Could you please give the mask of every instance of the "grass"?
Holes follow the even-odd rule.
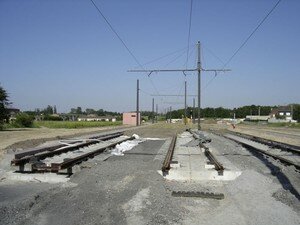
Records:
[[[264,124],[260,123],[256,123],[252,122],[254,123],[242,123],[243,125],[247,125],[251,126],[255,125],[269,127],[276,127],[274,128],[279,127],[292,128],[296,128],[300,129],[300,123],[268,123]]]
[[[266,126],[273,127],[284,127],[295,128],[299,128],[300,130],[300,123],[270,123]]]
[[[121,125],[123,123],[120,121],[113,122],[101,121],[35,121],[34,123],[34,127],[40,127],[55,128],[55,129],[59,128],[74,129],[81,128],[96,127],[115,126]]]

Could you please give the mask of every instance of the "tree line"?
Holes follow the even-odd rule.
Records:
[[[258,115],[265,116],[270,114],[272,109],[275,109],[279,106],[269,106],[251,105],[247,105],[249,106],[244,106],[232,109],[225,108],[221,107],[213,108],[211,107],[203,108],[202,107],[200,112],[201,118],[233,118],[235,113],[235,118],[244,118],[248,115]],[[300,121],[300,104],[293,104],[293,119],[298,121],[299,123]],[[172,110],[171,113],[172,118],[180,118],[184,117],[184,109],[179,109],[177,110]],[[190,117],[189,118],[193,115],[193,111],[194,109],[191,107],[187,107],[187,117]],[[198,113],[197,108],[195,108],[195,115],[196,119],[198,117]],[[166,116],[170,118],[170,112],[168,112]]]
[[[248,115],[269,115],[272,109],[279,107],[277,106],[271,106],[251,105],[231,109],[220,107],[215,108],[209,107],[201,109],[201,117],[210,118],[233,118],[235,114],[235,118],[244,118]],[[58,114],[56,106],[52,106],[48,105],[45,109],[37,109],[33,111],[27,111],[20,113],[19,118],[22,123],[33,120],[34,116],[43,115],[45,119],[53,119],[62,118],[51,116],[54,114]],[[11,104],[9,101],[9,96],[5,89],[0,86],[0,131],[6,121],[7,123],[9,119],[9,114],[8,109]],[[84,110],[80,107],[75,108],[71,108],[70,112],[66,115],[87,115],[94,114],[98,116],[115,116],[119,119],[121,119],[121,113],[108,111],[101,109],[96,110],[91,108],[88,108]],[[290,104],[290,106],[293,105],[293,119],[300,122],[300,104]],[[184,109],[179,109],[171,111],[172,118],[182,118],[184,115]],[[198,117],[197,108],[187,107],[187,117],[191,117],[193,114],[193,109],[196,118]],[[147,117],[149,119],[153,118],[156,114],[149,111],[143,111],[140,115]],[[169,112],[164,116],[170,117],[170,112]]]

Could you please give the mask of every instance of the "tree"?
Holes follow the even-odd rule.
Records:
[[[10,102],[8,100],[8,95],[5,89],[0,86],[0,129],[4,128],[3,127],[4,121],[9,119],[9,114],[7,110],[7,108],[10,104]]]
[[[16,116],[16,120],[14,122],[16,126],[21,127],[32,127],[34,119],[34,117],[29,115],[26,113],[18,113]]]
[[[76,112],[76,114],[82,114],[82,108],[81,107],[77,107]]]
[[[47,108],[45,108],[42,112],[47,115],[52,115],[53,114],[53,110],[52,106],[48,105]]]
[[[70,113],[71,114],[76,114],[76,108],[71,108]]]
[[[293,119],[298,121],[299,123],[300,121],[300,104],[294,104],[293,107]]]
[[[53,110],[53,114],[57,114],[56,104],[55,106],[54,104]]]
[[[87,115],[94,114],[96,114],[96,111],[95,110],[90,108],[86,108],[85,112],[86,112]]]

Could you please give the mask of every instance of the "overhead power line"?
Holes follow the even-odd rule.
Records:
[[[282,0],[278,0],[277,2],[271,9],[267,14],[260,22],[251,33],[244,41],[241,45],[234,53],[226,62],[223,67],[225,68],[237,54],[246,44],[254,34],[259,28],[266,20],[279,4]]]
[[[271,14],[279,4],[282,0],[278,0],[274,6],[271,9],[263,18],[255,28],[250,34],[242,43],[239,48],[237,48],[233,55],[224,63],[223,68],[225,68],[232,60],[238,53],[246,44],[260,27],[266,20]],[[217,76],[219,74],[215,73],[215,76],[211,79],[208,82],[204,88],[205,89],[210,85]]]
[[[113,27],[111,24],[101,11],[99,7],[95,4],[94,0],[90,0],[95,8],[105,21],[114,34],[116,35],[120,42],[121,42],[128,52],[139,66],[143,69],[144,69],[143,65],[141,64],[137,58],[129,48],[125,42]],[[153,87],[157,93],[159,93],[156,87],[151,79],[150,80],[150,81]]]
[[[187,65],[189,57],[189,53],[190,37],[191,30],[192,16],[193,0],[191,0],[190,6],[189,21],[188,37],[188,45],[187,54],[186,62],[185,64],[187,68]]]
[[[143,67],[139,61],[133,53],[126,44],[120,36],[113,27],[108,20],[101,11],[98,7],[93,0],[91,0],[92,3],[96,9],[108,25],[112,31],[117,37],[119,40],[127,50],[129,53],[140,67],[143,68]]]
[[[172,55],[173,55],[180,52],[185,52],[187,48],[188,47],[184,47],[184,48],[179,49],[171,52],[164,55],[151,60],[145,63],[143,63],[143,66],[147,65],[160,60]]]

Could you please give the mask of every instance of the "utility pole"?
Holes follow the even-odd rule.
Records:
[[[137,100],[136,105],[137,103],[136,108],[136,126],[139,126],[139,89],[140,91],[139,86],[139,79],[137,79]]]
[[[201,55],[200,48],[200,43],[198,40],[197,47],[198,51],[197,68],[193,68],[189,69],[188,68],[184,69],[161,69],[135,70],[128,70],[128,72],[147,72],[149,77],[153,72],[159,73],[157,72],[183,72],[184,76],[185,74],[185,72],[198,72],[198,130],[201,130],[200,121],[200,117],[201,97],[201,71],[208,72],[215,72],[215,74],[218,72],[222,72],[231,71],[228,69],[223,69],[225,68],[219,69],[206,69],[202,68],[201,64],[201,60],[200,53]]]
[[[171,114],[173,113],[171,113],[172,111],[172,106],[170,106],[170,122],[171,124],[172,116]]]
[[[258,112],[259,117],[260,116],[260,112],[261,108],[259,105]]]
[[[195,124],[195,98],[193,98],[193,115],[192,113],[193,117],[193,124]]]
[[[154,124],[154,98],[152,98],[152,124]]]
[[[187,116],[187,83],[185,80],[185,96],[184,111],[184,123],[186,126],[187,122],[186,120],[188,119],[186,118]]]
[[[158,121],[158,104],[156,104],[156,124]]]
[[[200,118],[201,102],[201,60],[200,53],[201,55],[200,48],[200,42],[199,40],[197,44],[198,54],[197,64],[198,78],[198,130],[201,130],[200,120],[201,116]]]

